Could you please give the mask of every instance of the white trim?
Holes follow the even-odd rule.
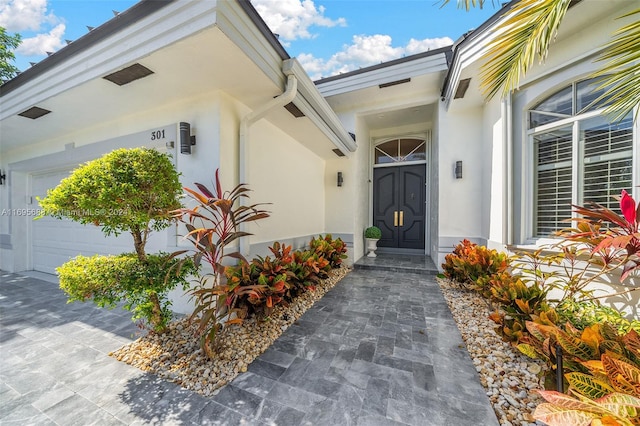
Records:
[[[446,53],[439,53],[413,60],[409,60],[398,64],[384,67],[366,72],[356,74],[342,78],[325,82],[318,82],[317,87],[321,94],[326,97],[337,95],[359,90],[378,85],[408,78],[416,77],[431,73],[446,71],[447,67]]]

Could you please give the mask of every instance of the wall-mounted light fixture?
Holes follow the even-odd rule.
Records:
[[[462,177],[462,161],[460,160],[455,162],[455,175],[456,179],[461,179]]]
[[[190,123],[180,122],[179,124],[180,146],[180,152],[183,154],[191,154],[191,146],[196,145],[196,139],[195,135],[191,136],[191,130]]]
[[[337,186],[340,187],[343,185],[343,176],[342,172],[337,172]]]
[[[6,175],[5,171],[0,170],[0,185],[3,185],[6,179]]]

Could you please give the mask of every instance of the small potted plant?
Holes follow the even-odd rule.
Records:
[[[369,257],[376,257],[375,251],[377,248],[377,241],[381,238],[382,234],[380,229],[374,225],[370,227],[366,228],[364,234],[367,245],[367,250],[370,252],[366,255]]]

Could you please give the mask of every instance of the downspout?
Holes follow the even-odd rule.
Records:
[[[284,92],[246,115],[241,119],[239,129],[239,162],[238,166],[239,174],[239,183],[249,183],[248,174],[249,153],[248,144],[250,140],[250,126],[267,115],[272,110],[276,108],[282,107],[293,101],[297,93],[297,80],[291,69],[284,72],[287,76],[287,84]],[[248,256],[250,247],[249,242],[247,238],[239,238],[240,252],[243,256]],[[240,232],[247,232],[248,224],[244,223],[240,225]],[[244,206],[248,203],[245,197],[240,197],[240,204]]]

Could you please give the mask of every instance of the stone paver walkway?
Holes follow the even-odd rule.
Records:
[[[90,304],[66,304],[66,298],[56,284],[16,274],[0,273],[0,425],[134,425],[147,424],[170,425],[399,425],[498,425],[497,421],[442,295],[432,276],[379,270],[354,270],[289,329],[241,375],[212,398],[206,398],[108,357],[109,352],[136,338],[138,332],[126,311],[97,309]]]

